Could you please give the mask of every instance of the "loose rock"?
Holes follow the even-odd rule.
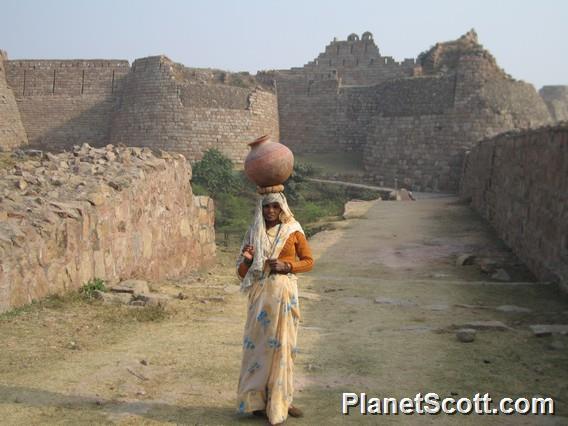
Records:
[[[463,254],[459,256],[456,260],[456,266],[463,266],[470,265],[474,264],[476,257],[474,254],[468,253],[467,254]]]
[[[149,294],[150,290],[147,282],[143,280],[138,280],[132,279],[130,280],[125,280],[114,286],[111,286],[110,289],[112,292],[123,293],[128,293],[136,295],[145,294]]]
[[[568,335],[568,325],[560,324],[538,324],[536,325],[530,325],[529,327],[532,331],[535,336],[538,337],[548,336],[553,334],[557,334]]]
[[[476,330],[471,328],[464,328],[456,331],[456,336],[458,340],[459,341],[465,343],[473,342],[475,340],[476,334]]]
[[[532,310],[528,308],[521,307],[513,305],[502,305],[495,308],[498,311],[509,313],[527,313],[532,312]]]
[[[504,269],[500,268],[495,273],[491,275],[491,278],[498,281],[506,282],[511,281],[511,277],[510,276]]]
[[[510,330],[511,328],[507,326],[507,325],[500,321],[492,320],[482,320],[478,321],[473,321],[462,325],[461,328],[467,328],[479,330],[496,330],[501,331]]]
[[[127,293],[111,293],[103,292],[96,289],[93,293],[96,298],[102,300],[104,304],[112,304],[117,305],[122,304],[126,304],[130,303],[132,299],[132,295]]]

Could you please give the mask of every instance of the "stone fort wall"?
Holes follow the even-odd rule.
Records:
[[[279,137],[279,124],[276,98],[269,87],[254,86],[254,81],[239,81],[243,87],[237,87],[233,78],[228,81],[204,81],[193,77],[197,74],[163,56],[139,59],[130,67],[127,61],[107,60],[70,61],[30,60],[5,61],[6,81],[13,94],[31,147],[55,151],[69,150],[75,144],[86,142],[94,146],[103,146],[109,143],[123,143],[130,146],[144,146],[181,152],[191,160],[199,159],[204,151],[212,147],[218,148],[236,162],[242,162],[248,150],[246,143],[265,133],[270,133],[277,141]]]
[[[553,280],[564,284],[564,289],[568,290],[568,195],[568,124],[562,124],[525,131],[509,132],[477,143],[466,156],[460,195],[471,200],[472,205],[495,229],[497,233],[529,267],[540,280]]]
[[[87,61],[77,60],[13,60],[6,63],[7,80],[15,95],[23,125],[26,130],[31,147],[57,151],[69,149],[75,144],[86,142],[94,146],[102,146],[109,142],[111,118],[116,104],[122,92],[124,78],[129,71],[128,61],[104,60]]]
[[[126,80],[124,94],[113,117],[110,139],[112,143],[122,143],[129,146],[140,146],[157,147],[182,153],[191,160],[198,160],[208,148],[217,148],[235,162],[242,163],[249,150],[247,144],[260,135],[268,133],[279,140],[279,125],[276,95],[259,87],[239,87],[222,84],[209,84],[188,79],[189,70],[181,68],[164,56],[136,59]]]
[[[7,60],[7,54],[0,50],[0,140],[0,150],[9,150],[18,146],[27,144],[27,136],[24,128],[22,124],[20,113],[12,90],[8,85],[6,80],[5,65],[5,60]]]
[[[364,166],[368,181],[387,186],[399,185],[419,191],[457,191],[464,151],[481,139],[515,128],[526,128],[550,123],[552,119],[545,103],[532,86],[512,79],[498,68],[493,57],[478,44],[475,33],[471,32],[455,41],[439,44],[421,56],[421,61],[406,60],[400,63],[381,55],[368,32],[360,40],[352,34],[347,41],[333,41],[317,59],[302,67],[268,73],[260,78],[272,77],[276,81],[281,125],[281,140],[297,152],[359,151],[363,153]]]
[[[388,186],[399,185],[418,191],[432,191],[457,192],[465,151],[480,140],[511,129],[532,127],[548,123],[550,119],[546,106],[531,85],[506,78],[496,73],[486,59],[475,56],[463,56],[454,75],[430,77],[419,77],[394,83],[394,85],[411,83],[418,87],[402,92],[408,94],[399,101],[399,112],[379,114],[371,119],[366,142],[363,148],[365,169],[371,181]],[[429,97],[427,93],[436,93]]]

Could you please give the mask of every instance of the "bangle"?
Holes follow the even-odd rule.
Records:
[[[287,272],[290,273],[292,272],[292,265],[288,262],[286,262],[287,268]]]
[[[244,258],[243,263],[248,266],[251,266],[253,262],[253,260],[250,260],[246,258]]]

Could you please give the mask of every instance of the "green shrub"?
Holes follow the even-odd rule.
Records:
[[[242,232],[246,231],[248,225],[251,221],[255,206],[254,197],[247,196],[243,194],[236,195],[227,193],[219,193],[215,199],[216,205],[216,226],[218,230],[226,232]]]
[[[252,220],[257,197],[256,192],[256,185],[249,180],[243,171],[234,172],[232,162],[219,151],[215,149],[210,149],[204,155],[203,159],[193,164],[193,192],[197,195],[209,195],[215,200],[215,225],[217,232],[225,234],[225,239],[229,238],[229,234],[243,236]],[[318,174],[318,170],[312,163],[300,162],[295,164],[293,173],[286,183],[284,192],[295,215],[305,228],[327,217],[340,216],[343,212],[344,204],[351,198],[368,199],[377,198],[378,192],[363,189],[310,181],[305,178]]]
[[[306,202],[300,207],[296,208],[295,215],[299,222],[303,224],[306,224],[318,221],[319,220],[326,215],[325,209],[321,206],[313,202]]]
[[[194,195],[198,196],[209,195],[209,193],[205,187],[201,185],[194,182],[192,182],[192,190]]]
[[[293,175],[292,173],[291,179],[295,181],[299,182],[303,180],[307,177],[314,176],[318,170],[313,164],[305,162],[294,163]]]
[[[233,170],[233,162],[216,149],[210,149],[204,153],[203,159],[193,164],[193,183],[198,185],[205,190],[209,194],[214,197],[222,192],[231,193],[239,190],[239,181],[235,176]]]
[[[104,292],[107,291],[106,284],[105,286],[105,281],[99,278],[93,278],[81,287],[80,292],[84,297],[91,300],[94,296],[95,291],[100,291]]]

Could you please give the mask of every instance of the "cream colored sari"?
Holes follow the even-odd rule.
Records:
[[[297,277],[293,274],[269,274],[269,268],[265,267],[261,276],[253,280],[248,292],[248,309],[243,342],[243,355],[238,390],[238,412],[245,413],[265,409],[270,423],[275,424],[285,421],[288,415],[288,410],[293,398],[293,369],[296,352],[296,341],[300,314],[298,298]],[[277,258],[289,235],[300,228],[295,221],[290,224],[282,224],[265,231],[271,246],[271,258]]]

